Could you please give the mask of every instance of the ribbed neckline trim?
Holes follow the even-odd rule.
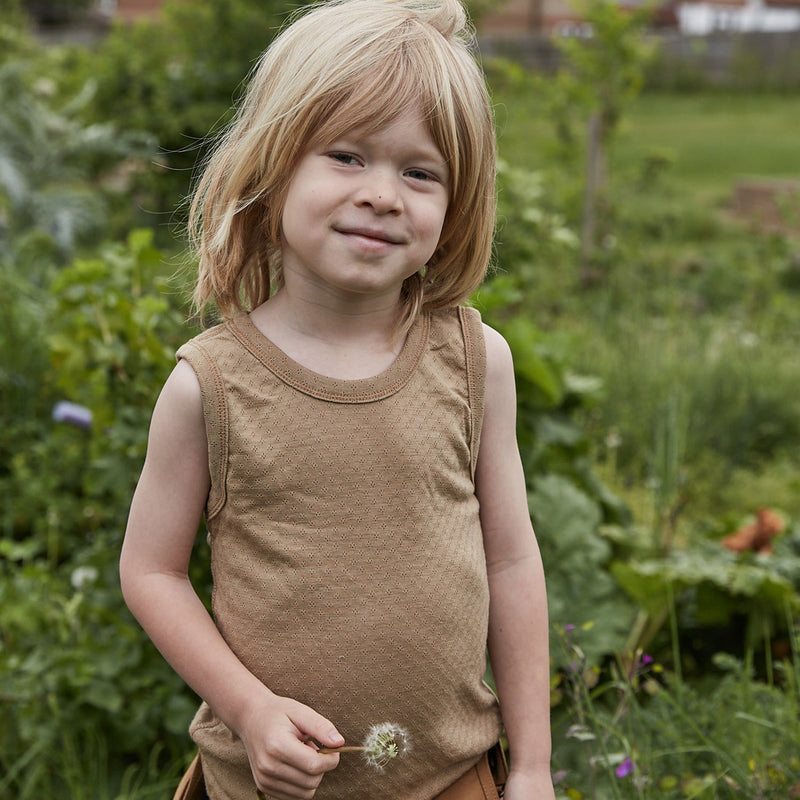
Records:
[[[307,395],[324,400],[343,403],[367,403],[383,399],[399,391],[410,379],[420,360],[427,344],[430,325],[430,314],[420,315],[411,327],[403,347],[394,362],[383,372],[370,378],[346,380],[325,376],[308,369],[292,359],[279,348],[258,329],[247,314],[242,314],[229,321],[229,328],[236,339],[268,369],[284,382]]]

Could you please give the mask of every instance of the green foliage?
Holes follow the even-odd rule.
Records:
[[[609,134],[617,127],[627,104],[638,95],[644,84],[644,67],[652,55],[652,47],[642,35],[652,13],[646,3],[634,9],[624,8],[609,0],[581,3],[579,11],[593,33],[587,37],[564,37],[558,40],[558,45],[566,57],[568,66],[567,71],[574,79],[569,94],[580,99],[581,103],[602,113],[604,131]]]
[[[115,27],[95,50],[74,49],[64,55],[65,85],[92,83],[93,93],[84,115],[88,122],[101,124],[124,119],[128,129],[146,131],[155,137],[160,150],[159,158],[149,172],[136,174],[135,186],[143,195],[142,204],[151,216],[148,224],[175,220],[174,212],[188,192],[196,168],[207,152],[211,132],[218,131],[231,118],[232,106],[248,73],[281,26],[286,14],[297,5],[286,0],[253,3],[249,0],[201,0],[188,4],[179,0],[167,0],[159,18]]]
[[[552,622],[558,626],[575,625],[586,626],[581,645],[589,666],[600,663],[608,654],[622,651],[634,618],[634,607],[622,594],[608,571],[608,565],[612,558],[612,548],[598,533],[601,517],[601,508],[598,502],[580,490],[567,478],[553,475],[534,478],[534,487],[529,496],[529,503],[544,562],[549,592],[549,611]],[[554,647],[555,664],[563,667],[562,654]]]
[[[144,764],[157,741],[163,744],[162,757],[176,758],[196,702],[148,641],[125,607],[119,587],[117,562],[129,501],[144,454],[149,415],[154,397],[174,362],[174,349],[189,334],[183,326],[178,293],[158,276],[163,270],[161,254],[153,248],[150,231],[137,231],[125,244],[106,247],[94,260],[78,260],[56,276],[51,287],[49,349],[49,369],[39,374],[44,397],[66,397],[89,408],[94,416],[90,431],[34,415],[9,438],[10,459],[0,476],[0,490],[4,498],[3,529],[0,548],[0,692],[6,724],[0,737],[1,794],[22,798],[63,794],[66,764],[52,753],[65,754],[65,746],[87,747],[101,730],[107,736],[108,758],[120,770],[133,753]]]
[[[126,133],[115,123],[87,124],[80,119],[91,93],[87,85],[66,100],[56,97],[56,83],[49,75],[50,59],[38,53],[17,28],[3,26],[0,39],[15,45],[0,57],[0,103],[4,111],[0,118],[0,256],[19,262],[21,269],[41,281],[50,266],[67,260],[79,246],[102,237],[108,218],[110,193],[105,182],[112,167],[127,159],[134,163],[150,154],[153,146],[151,136]]]
[[[732,657],[720,655],[715,662],[716,673],[695,687],[664,671],[652,658],[639,651],[604,673],[588,668],[583,652],[584,630],[557,627],[555,640],[559,643],[565,665],[554,677],[553,684],[558,704],[554,727],[557,797],[572,800],[614,798],[621,800],[682,800],[697,797],[731,800],[744,797],[765,800],[783,800],[794,795],[800,785],[800,762],[797,758],[800,735],[798,722],[800,673],[797,663],[783,662],[777,667],[782,686],[756,681],[750,666]]]
[[[573,419],[578,410],[592,407],[600,385],[592,377],[577,374],[569,368],[574,356],[575,341],[541,329],[524,313],[529,301],[544,285],[539,264],[564,261],[576,246],[575,237],[558,214],[545,208],[545,179],[540,175],[499,163],[499,213],[501,224],[496,247],[497,270],[474,299],[486,320],[504,335],[513,351],[518,394],[518,438],[529,486],[529,503],[546,569],[552,619],[563,624],[596,621],[585,648],[592,664],[623,647],[633,616],[633,608],[606,571],[612,550],[597,532],[602,521],[627,522],[628,510],[598,480],[591,465],[589,441]],[[550,285],[552,303],[558,303],[558,296]]]
[[[744,643],[752,648],[762,639],[770,639],[778,629],[785,627],[787,610],[796,613],[800,608],[800,602],[794,585],[785,575],[800,576],[800,557],[790,553],[785,553],[780,561],[770,557],[734,554],[713,542],[702,542],[691,548],[673,551],[665,558],[616,561],[609,567],[614,577],[651,617],[666,616],[673,598],[684,596],[684,628],[725,626],[738,614],[748,620]]]

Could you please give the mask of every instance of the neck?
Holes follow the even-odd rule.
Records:
[[[311,370],[330,377],[345,379],[367,378],[381,373],[391,365],[402,350],[405,339],[397,330],[399,300],[391,304],[348,304],[346,310],[321,302],[295,296],[283,289],[251,313],[251,319],[260,331],[291,358]]]
[[[302,291],[306,287],[287,284],[262,307],[265,313],[297,335],[312,339],[319,339],[331,343],[383,342],[390,346],[397,338],[397,326],[401,308],[399,292],[385,295],[363,297],[355,296],[341,297],[332,293],[322,293],[315,291]]]

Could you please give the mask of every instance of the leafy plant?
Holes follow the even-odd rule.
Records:
[[[602,522],[626,523],[629,519],[627,508],[599,481],[591,465],[589,441],[575,421],[576,413],[593,405],[600,385],[593,377],[576,374],[569,368],[575,341],[556,333],[543,331],[524,313],[528,300],[539,288],[540,262],[562,260],[575,249],[576,240],[561,217],[546,208],[543,176],[499,164],[500,215],[502,222],[497,248],[498,269],[474,299],[486,319],[505,336],[513,352],[518,394],[518,436],[529,488],[529,504],[546,568],[551,618],[564,625],[597,620],[584,646],[592,664],[623,646],[633,617],[633,608],[606,571],[613,550],[597,531]]]
[[[800,609],[800,599],[792,582],[781,573],[800,574],[800,557],[785,553],[782,566],[768,558],[734,554],[711,542],[701,542],[691,548],[672,551],[667,558],[615,561],[610,568],[615,578],[645,613],[650,622],[637,645],[648,647],[657,628],[667,620],[672,603],[680,600],[684,611],[683,623],[686,628],[725,626],[737,615],[742,615],[747,621],[743,644],[750,649],[770,639],[776,630],[785,627],[787,608],[795,613]]]
[[[0,121],[0,208],[4,212],[0,221],[0,256],[19,262],[22,269],[40,281],[50,265],[66,262],[80,244],[100,238],[108,218],[109,195],[100,180],[125,159],[143,159],[152,152],[152,139],[147,135],[124,132],[116,123],[86,124],[79,118],[91,92],[86,85],[64,102],[56,98],[56,84],[48,75],[48,61],[24,41],[24,34],[14,27],[2,27],[3,38],[17,42],[16,58],[0,57],[0,103],[4,109]]]
[[[620,8],[615,2],[603,1],[582,3],[580,12],[590,32],[586,37],[562,38],[557,42],[567,62],[555,80],[542,79],[538,84],[547,97],[569,167],[573,168],[575,154],[583,152],[585,168],[581,221],[581,270],[583,283],[593,283],[597,245],[611,233],[610,222],[608,175],[609,149],[625,108],[644,86],[644,67],[652,52],[642,35],[650,13],[646,5],[634,10]],[[574,127],[577,118],[583,130],[576,134]]]
[[[800,739],[797,662],[783,661],[778,668],[784,688],[755,681],[751,666],[732,657],[721,655],[715,661],[717,673],[696,687],[665,671],[651,657],[639,650],[624,662],[605,673],[588,665],[582,650],[584,629],[556,627],[555,638],[563,653],[565,666],[554,676],[553,684],[558,702],[554,730],[554,756],[558,796],[572,800],[614,798],[621,800],[686,800],[690,798],[785,800],[800,792],[800,762],[796,755]]]
[[[296,4],[283,0],[255,3],[248,0],[198,0],[188,5],[180,0],[166,0],[158,18],[117,25],[96,49],[74,48],[63,55],[64,90],[76,91],[75,83],[93,85],[91,98],[83,113],[87,123],[102,124],[125,119],[128,129],[146,131],[157,141],[158,153],[150,170],[132,176],[148,215],[140,217],[140,223],[168,228],[169,223],[182,220],[180,211],[198,164],[203,161],[211,137],[231,118],[233,102],[258,58]]]
[[[153,248],[150,231],[133,232],[126,246],[108,246],[97,259],[79,260],[61,271],[53,281],[49,346],[51,370],[43,374],[47,397],[63,396],[86,407],[93,415],[89,429],[35,417],[26,432],[17,432],[18,449],[0,480],[4,501],[4,524],[0,548],[0,692],[6,724],[0,737],[0,794],[22,798],[60,795],[68,789],[67,748],[91,747],[99,730],[106,734],[107,761],[114,766],[107,780],[118,780],[132,753],[145,765],[155,744],[162,744],[160,761],[177,759],[196,700],[169,668],[125,608],[118,582],[117,561],[130,496],[144,455],[149,408],[174,361],[173,352],[187,334],[179,310],[181,294],[158,276],[163,270],[161,254]],[[205,570],[193,568],[200,587],[208,584]]]

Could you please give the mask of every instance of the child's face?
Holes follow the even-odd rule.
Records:
[[[310,147],[302,156],[289,185],[283,210],[281,239],[282,265],[287,287],[295,276],[326,292],[332,291],[338,296],[399,296],[403,281],[426,264],[437,248],[448,205],[450,170],[419,114],[408,110],[385,128],[370,134],[355,129],[339,139]]]

